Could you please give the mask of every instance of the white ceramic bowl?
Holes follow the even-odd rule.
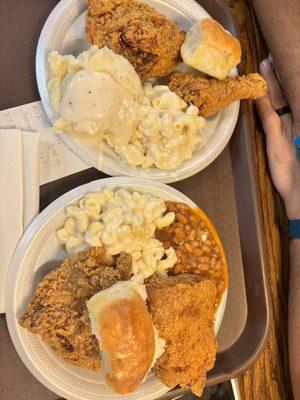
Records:
[[[222,151],[228,142],[233,132],[237,120],[239,109],[239,102],[230,104],[226,109],[207,119],[207,123],[203,131],[203,144],[195,152],[192,158],[173,171],[164,171],[154,167],[148,170],[132,167],[116,155],[114,151],[106,152],[101,169],[104,173],[114,176],[119,176],[123,175],[148,178],[167,183],[181,180],[195,174],[213,162]],[[66,54],[78,54],[90,46],[86,39],[85,26],[86,7],[86,0],[61,0],[49,17],[42,31],[37,48],[36,61],[36,76],[41,99],[47,114],[51,122],[55,122],[55,115],[50,102],[47,89],[48,71],[48,55],[53,49]],[[146,0],[146,2],[165,15],[172,21],[176,21],[181,28],[188,31],[192,24],[199,20],[210,16],[195,0]],[[65,142],[86,164],[98,168],[98,152],[87,141],[62,133],[62,137]],[[182,65],[177,66],[179,70],[186,70],[188,66]],[[236,75],[236,69],[231,72]]]
[[[175,189],[161,183],[143,179],[122,177],[124,178],[110,178],[98,180],[79,187],[63,195],[46,208],[31,224],[20,241],[13,257],[7,277],[5,306],[8,328],[15,347],[19,355],[27,367],[36,378],[48,388],[64,398],[72,400],[146,400],[155,399],[171,389],[161,383],[154,373],[150,373],[146,379],[134,393],[123,396],[114,393],[104,385],[100,373],[91,372],[65,363],[53,354],[49,347],[40,340],[38,336],[30,333],[18,325],[17,318],[21,316],[29,302],[33,297],[36,286],[46,274],[58,266],[61,260],[67,257],[67,253],[57,244],[55,234],[56,230],[61,227],[65,218],[64,207],[71,202],[78,200],[88,192],[100,190],[107,187],[128,189],[146,193],[150,193],[166,200],[180,201],[196,208],[196,204],[187,197]],[[216,314],[215,331],[217,332],[221,323],[226,303],[227,292],[225,292]]]

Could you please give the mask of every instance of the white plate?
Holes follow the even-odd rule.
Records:
[[[170,389],[160,382],[154,373],[150,373],[147,378],[134,393],[125,396],[117,395],[101,383],[100,373],[93,373],[65,363],[53,354],[49,348],[35,335],[30,333],[18,325],[17,318],[21,316],[27,304],[33,297],[36,286],[46,274],[56,267],[62,259],[67,257],[66,252],[56,243],[55,232],[62,225],[65,218],[64,207],[71,202],[76,201],[88,192],[101,190],[106,187],[110,187],[116,189],[120,187],[145,193],[150,193],[166,200],[181,201],[192,207],[196,207],[195,203],[178,191],[161,183],[143,179],[122,177],[124,178],[111,178],[98,180],[79,187],[63,195],[46,208],[31,224],[20,241],[14,255],[7,277],[6,304],[6,315],[8,327],[12,340],[19,355],[27,367],[35,377],[47,387],[62,397],[72,400],[115,400],[119,399],[128,400],[146,400],[154,399],[164,394]],[[223,316],[226,303],[227,292],[225,292],[216,315],[215,331],[218,331]]]
[[[62,0],[52,12],[44,26],[38,44],[36,58],[36,72],[38,87],[43,105],[51,122],[55,122],[55,115],[50,102],[47,89],[48,71],[47,59],[50,52],[56,50],[64,54],[72,54],[76,55],[90,47],[86,39],[85,26],[85,11],[87,7],[85,0]],[[192,158],[173,171],[164,171],[154,167],[149,170],[131,167],[116,155],[106,153],[101,170],[109,175],[116,176],[124,175],[149,178],[168,183],[181,180],[195,174],[210,164],[222,151],[228,142],[233,132],[237,120],[239,108],[239,102],[235,102],[215,115],[207,119],[207,123],[204,129],[203,140],[203,145],[196,150]],[[200,5],[193,0],[146,0],[145,2],[164,14],[171,20],[177,22],[181,28],[187,31],[195,21],[208,17],[209,15]],[[97,168],[97,152],[87,141],[64,134],[60,134],[64,141],[71,149],[89,165]],[[182,64],[178,69],[187,69]],[[235,68],[232,73],[236,74]]]

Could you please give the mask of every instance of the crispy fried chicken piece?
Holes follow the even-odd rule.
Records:
[[[64,260],[58,268],[47,275],[37,287],[33,300],[27,307],[25,314],[19,320],[20,325],[33,333],[38,335],[49,344],[53,352],[65,361],[74,365],[94,371],[98,370],[101,365],[101,361],[98,343],[92,332],[86,304],[86,300],[102,289],[108,288],[118,281],[130,279],[131,273],[131,256],[123,253],[119,256],[115,267],[110,259],[106,256],[105,249],[99,247],[80,252],[77,256]]]
[[[213,282],[206,280],[194,275],[183,274],[175,277],[168,277],[164,278],[156,277],[150,279],[147,285],[148,301],[150,311],[155,326],[159,334],[166,342],[165,351],[155,364],[155,371],[159,378],[167,385],[172,387],[178,384],[182,387],[189,387],[197,396],[201,395],[205,384],[206,372],[213,367],[216,353],[216,345],[214,331],[214,323],[216,288]]]
[[[180,50],[182,44],[184,40],[184,32],[181,31],[176,24],[172,23],[164,16],[148,5],[131,0],[88,0],[89,8],[87,20],[87,32],[89,41],[99,47],[107,46],[112,49],[115,53],[122,55],[129,60],[142,80],[150,78],[155,78],[162,77],[174,70],[177,64],[181,61]]]
[[[255,73],[244,76],[229,77],[222,80],[219,80],[215,78],[198,76],[198,75],[190,73],[177,73],[172,75],[168,84],[169,88],[189,104],[195,104],[199,109],[200,116],[207,116],[211,115],[227,106],[232,102],[243,99],[252,99],[260,96],[265,93],[267,88],[266,83],[262,77],[259,74]]]

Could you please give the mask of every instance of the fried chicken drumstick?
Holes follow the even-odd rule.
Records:
[[[185,35],[176,24],[171,22],[164,16],[148,5],[130,0],[88,0],[89,10],[87,20],[87,32],[89,41],[99,47],[107,46],[116,53],[122,55],[129,60],[142,80],[152,78],[162,77],[173,71],[181,59],[180,51]]]
[[[195,394],[200,396],[204,388],[206,377],[206,372],[213,367],[216,354],[216,345],[214,327],[216,288],[213,282],[206,280],[202,280],[199,276],[188,274],[184,274],[174,277],[151,277],[146,287],[147,289],[149,309],[155,326],[159,334],[166,342],[165,351],[155,364],[155,371],[159,378],[167,385],[172,387],[178,384],[182,387],[190,387]]]
[[[203,77],[190,73],[177,73],[172,75],[168,84],[169,88],[189,104],[195,104],[199,109],[199,114],[202,116],[208,116],[213,114],[229,105],[232,102],[243,99],[252,99],[260,96],[265,93],[267,88],[264,80],[259,74],[255,73],[244,76],[229,77],[219,81],[217,78]]]

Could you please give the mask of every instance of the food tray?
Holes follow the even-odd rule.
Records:
[[[262,221],[259,208],[257,178],[255,174],[255,161],[252,117],[249,104],[242,102],[238,124],[230,144],[218,158],[207,168],[195,176],[172,185],[187,195],[204,210],[214,223],[221,237],[227,255],[230,272],[230,284],[228,294],[227,307],[218,336],[219,350],[215,366],[208,376],[207,386],[232,378],[246,369],[254,362],[264,347],[271,321],[269,292],[266,275],[266,262],[262,230]],[[1,107],[6,108],[37,100],[38,96],[34,80],[35,71],[34,66],[35,50],[40,31],[50,11],[58,2],[53,0],[19,2],[18,0],[4,0],[5,13],[1,13],[0,22],[10,43],[22,42],[22,52],[17,50],[11,58],[12,46],[2,46],[3,58],[12,64],[1,71],[7,77],[1,83],[2,93],[8,93],[2,100]],[[1,349],[1,364],[0,392],[5,400],[39,400],[53,400],[59,397],[43,387],[27,370],[19,358],[10,341],[3,316],[0,321]],[[65,192],[77,186],[105,176],[92,168],[85,171],[46,185],[41,187],[41,209]],[[229,31],[236,33],[234,19],[220,0],[199,0],[200,4]],[[179,389],[174,389],[162,398],[166,400],[173,399],[179,396],[183,391]],[[22,18],[22,24],[6,24],[10,17],[15,18],[16,11]],[[22,65],[22,75],[20,75],[20,65]]]

